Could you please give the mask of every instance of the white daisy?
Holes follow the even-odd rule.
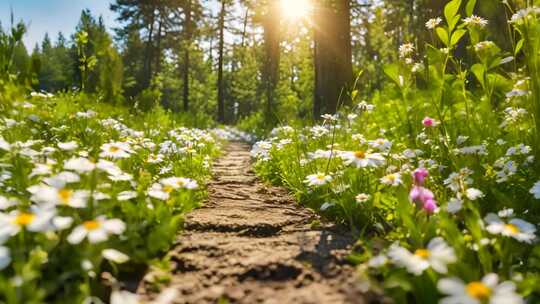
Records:
[[[34,232],[40,232],[48,230],[51,226],[51,220],[55,214],[54,210],[46,209],[38,209],[28,212],[23,212],[15,210],[7,214],[0,213],[0,243],[19,233],[23,229]]]
[[[132,151],[129,144],[124,142],[114,142],[110,143],[102,144],[101,149],[100,157],[109,158],[115,159],[128,158],[131,156]]]
[[[369,144],[371,147],[380,151],[388,151],[392,146],[392,142],[386,139],[382,138],[378,138],[378,139],[371,141],[369,141]]]
[[[340,156],[344,161],[347,165],[354,164],[358,168],[362,168],[371,167],[375,168],[380,166],[385,163],[385,159],[381,154],[377,153],[372,153],[360,150],[358,151],[350,151],[342,152]]]
[[[120,201],[126,201],[137,197],[137,192],[133,191],[124,191],[122,192],[121,192],[117,195],[117,199]]]
[[[76,158],[72,158],[64,162],[64,169],[75,171],[81,174],[93,171],[96,167],[96,164],[88,159],[83,157],[80,157]]]
[[[75,208],[82,208],[86,207],[86,204],[90,195],[90,192],[86,190],[74,190],[66,188],[62,185],[61,187],[53,187],[46,185],[42,184],[40,185],[35,185],[28,188],[27,190],[32,194],[30,198],[33,202],[45,204],[60,205],[67,206]]]
[[[122,234],[125,230],[126,227],[124,222],[119,219],[106,219],[103,215],[93,220],[85,221],[80,225],[74,228],[67,238],[67,241],[71,244],[78,244],[82,242],[86,237],[90,243],[95,243],[102,242],[108,239],[109,235],[115,234],[118,235]]]
[[[159,181],[165,186],[170,186],[174,188],[175,189],[183,188],[191,190],[196,189],[198,188],[198,184],[195,180],[187,178],[179,177],[168,177],[170,178],[165,178]]]
[[[525,302],[520,295],[516,293],[516,287],[514,283],[510,281],[499,283],[497,274],[491,273],[484,276],[481,281],[474,281],[466,284],[461,280],[457,278],[446,278],[440,279],[436,286],[442,294],[449,295],[443,299],[438,303],[445,304],[521,304]]]
[[[308,186],[321,186],[326,184],[332,181],[332,176],[324,174],[325,173],[318,173],[316,174],[308,175],[304,181],[304,183],[308,184]]]
[[[426,23],[426,28],[429,29],[435,29],[442,21],[443,20],[439,17],[435,18],[433,18],[428,20]]]
[[[392,186],[397,186],[401,184],[402,184],[401,174],[399,173],[392,173],[386,175],[380,179],[381,183]]]
[[[521,219],[514,218],[507,222],[503,221],[500,217],[493,213],[489,213],[484,219],[487,224],[486,229],[489,233],[494,234],[499,234],[507,237],[511,237],[521,242],[532,243],[536,238],[536,226]]]
[[[485,196],[483,192],[478,189],[474,188],[470,188],[466,190],[466,195],[468,199],[473,201],[483,197]]]
[[[147,194],[151,197],[161,200],[168,200],[170,196],[170,193],[175,189],[171,186],[164,186],[160,183],[154,183],[148,191]]]
[[[454,250],[440,237],[436,237],[429,242],[427,248],[418,249],[413,253],[395,243],[391,245],[388,252],[388,256],[394,264],[406,268],[408,272],[417,275],[421,275],[424,271],[430,267],[437,272],[442,273],[446,273],[448,264],[456,262],[457,260]]]
[[[369,194],[363,193],[359,193],[361,194],[356,195],[355,199],[357,203],[364,203],[368,201],[369,200],[371,196]]]
[[[73,141],[68,141],[70,142],[61,142],[57,144],[58,148],[65,151],[72,151],[78,148],[78,146],[77,142]]]

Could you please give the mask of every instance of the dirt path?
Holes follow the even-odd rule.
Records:
[[[214,169],[215,176],[209,187],[209,199],[204,207],[193,212],[186,218],[185,229],[170,254],[174,269],[172,279],[168,286],[179,291],[176,303],[233,303],[364,303],[354,278],[354,269],[343,260],[353,240],[347,234],[332,227],[313,229],[311,223],[319,218],[309,210],[298,206],[284,189],[263,185],[252,172],[248,145],[237,143],[229,143],[223,157],[216,162]],[[143,280],[137,292],[147,298],[153,298],[157,296],[149,293]],[[150,272],[146,278],[154,275]]]

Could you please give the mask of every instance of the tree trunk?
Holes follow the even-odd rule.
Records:
[[[153,35],[154,29],[155,13],[153,7],[151,10],[151,15],[148,32],[148,39],[146,45],[144,65],[144,70],[145,74],[143,86],[143,90],[149,87],[151,82],[152,76],[152,61]]]
[[[315,80],[315,87],[313,113],[315,119],[320,119],[321,114],[327,113],[334,114],[340,105],[350,103],[346,90],[352,83],[353,78],[352,65],[352,54],[350,24],[350,4],[349,0],[333,0],[331,6],[319,4],[315,9],[315,46],[314,50]]]
[[[185,14],[185,23],[184,27],[185,31],[185,47],[184,54],[183,77],[183,101],[184,111],[188,112],[189,108],[189,83],[190,61],[190,53],[192,34],[192,15],[191,0],[187,0]]]
[[[224,51],[224,32],[225,20],[226,0],[221,0],[221,9],[219,17],[219,45],[218,74],[218,79],[217,83],[218,93],[218,113],[217,118],[218,122],[223,123],[225,122],[225,103],[223,73]]]
[[[156,66],[155,71],[155,75],[159,74],[161,70],[161,48],[162,28],[162,24],[163,20],[160,18],[158,25],[157,37],[156,46],[156,60],[155,62]]]
[[[264,20],[264,33],[265,53],[266,53],[264,65],[263,82],[266,95],[266,109],[265,113],[266,122],[273,126],[277,119],[275,108],[275,91],[277,87],[279,79],[280,47],[280,9],[278,1],[272,1],[267,14]]]

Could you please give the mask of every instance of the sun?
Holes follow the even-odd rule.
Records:
[[[286,19],[293,20],[297,20],[306,18],[311,13],[313,9],[313,3],[309,0],[280,0],[280,4],[281,10]]]

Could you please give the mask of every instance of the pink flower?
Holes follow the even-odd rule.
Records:
[[[434,197],[433,192],[426,188],[416,185],[411,189],[409,196],[411,201],[415,203],[425,210],[428,213],[433,213],[437,208],[437,203]]]
[[[428,177],[429,173],[425,168],[417,168],[413,173],[414,183],[417,185],[422,186],[424,183],[426,178]]]
[[[428,200],[432,200],[434,199],[434,195],[429,189],[419,186],[414,186],[411,190],[409,196],[411,201],[413,202],[417,202],[424,203]]]
[[[435,200],[431,199],[429,199],[423,203],[423,208],[427,213],[432,214],[437,208],[437,204]]]
[[[434,119],[429,117],[425,117],[422,121],[422,123],[424,126],[425,127],[434,127],[438,125],[438,122]]]

